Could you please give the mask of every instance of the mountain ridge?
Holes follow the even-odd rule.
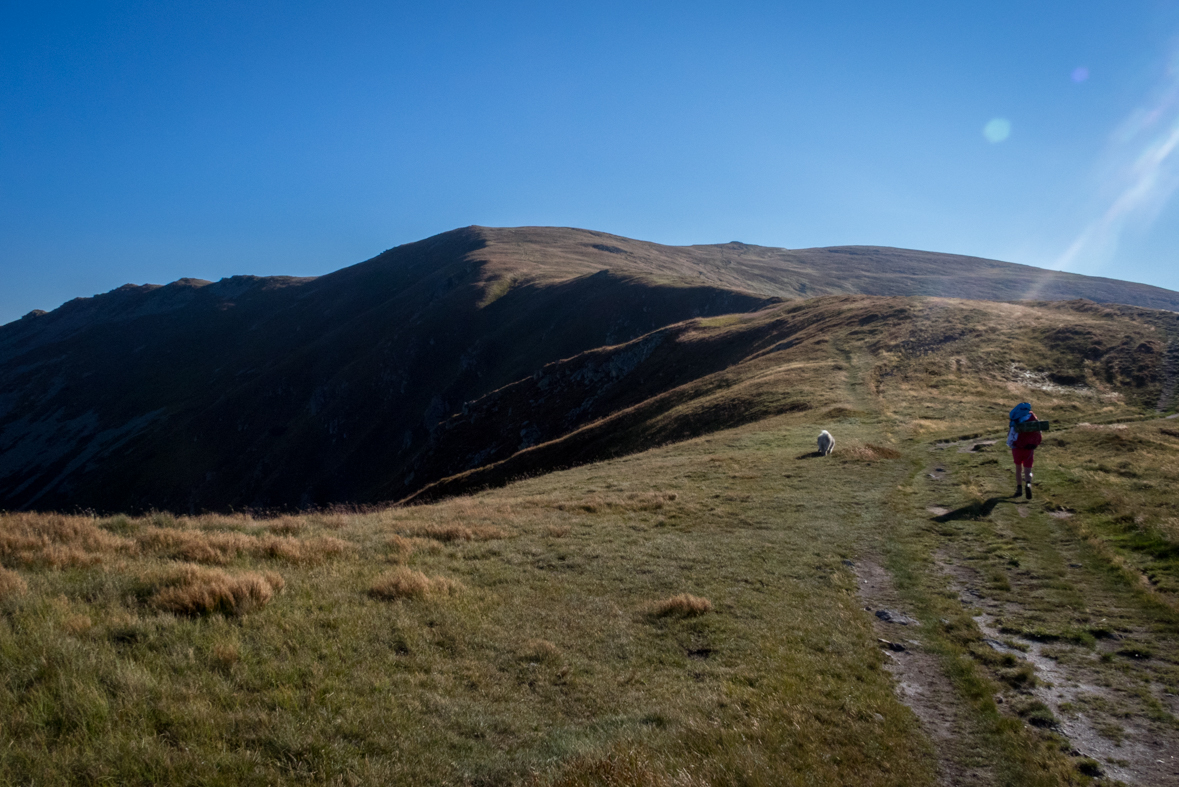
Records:
[[[569,277],[602,269],[611,260],[628,272],[675,276],[693,275],[707,277],[711,266],[741,264],[743,258],[753,258],[759,265],[746,264],[747,271],[740,282],[726,281],[730,286],[749,289],[766,278],[756,270],[769,261],[777,261],[786,273],[805,274],[830,263],[838,265],[845,285],[841,290],[826,282],[817,291],[813,285],[765,287],[759,294],[793,298],[816,294],[923,295],[969,297],[952,293],[953,285],[961,289],[963,268],[981,269],[1007,275],[1005,284],[982,276],[969,283],[980,290],[974,299],[1017,300],[1030,293],[1029,299],[1066,300],[1081,296],[1099,303],[1108,302],[1179,311],[1179,292],[1143,283],[1044,269],[1033,266],[967,255],[871,245],[834,246],[792,249],[762,246],[740,242],[670,246],[597,231],[562,227],[532,227],[498,228],[470,225],[386,250],[370,259],[317,277],[232,275],[215,282],[188,277],[163,285],[129,283],[95,296],[76,298],[51,311],[35,310],[0,327],[0,337],[6,328],[61,312],[86,309],[115,294],[140,295],[185,288],[219,294],[233,292],[239,294],[251,284],[264,289],[306,284],[350,273],[356,274],[383,261],[400,250],[468,241],[467,255],[486,249],[493,281],[506,251],[540,245],[548,254],[561,257],[560,266],[534,267],[531,274],[538,280]],[[656,263],[645,267],[618,263],[620,258]],[[570,255],[574,243],[598,253]],[[680,254],[679,266],[668,266],[662,256]],[[918,278],[935,284],[914,292],[913,284]],[[875,271],[862,261],[889,264],[888,269]],[[904,285],[881,282],[878,277],[902,278]],[[856,287],[845,283],[849,273],[858,277]],[[955,272],[937,274],[938,267],[954,266]]]
[[[1119,291],[1108,282],[1001,263],[868,247],[788,251],[737,243],[671,248],[583,229],[468,227],[390,249],[370,260],[316,278],[236,276],[213,283],[186,278],[168,285],[132,285],[0,328],[0,508],[89,508],[98,510],[294,508],[403,499],[443,479],[554,441],[631,406],[658,420],[679,418],[649,404],[686,384],[691,397],[707,396],[707,381],[747,358],[723,355],[723,341],[697,343],[698,353],[684,352],[682,342],[718,320],[725,326],[797,307],[860,341],[878,328],[901,333],[881,353],[922,345],[914,315],[946,312],[936,342],[962,331],[953,321],[975,311],[943,293],[1001,296],[1012,292],[1103,297],[1113,292],[1137,293],[1149,303],[1179,295],[1131,284]],[[1100,321],[1081,304],[1053,308],[1088,326],[1077,335],[1042,336],[1042,373],[1091,385],[1126,386],[1130,398],[1165,397],[1162,381],[1171,328],[1165,312],[1098,307]],[[544,424],[510,422],[515,432],[470,430],[455,419],[494,391],[514,391],[519,409],[532,407],[529,381],[578,364],[583,371]],[[638,424],[626,451],[683,433]],[[599,356],[625,372],[607,379],[584,371]],[[619,366],[618,355],[661,336],[662,345]],[[748,406],[755,412],[774,412],[774,393],[760,390]],[[843,323],[847,310],[862,310],[863,325]],[[887,298],[910,299],[885,319]],[[599,386],[605,404],[585,406]],[[763,325],[737,342],[756,342]],[[1018,306],[1025,315],[1047,306]],[[468,444],[446,436],[469,433]]]

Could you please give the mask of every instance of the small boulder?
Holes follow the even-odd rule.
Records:
[[[903,625],[920,625],[917,620],[893,610],[883,609],[875,611],[875,616],[879,619],[885,622]]]

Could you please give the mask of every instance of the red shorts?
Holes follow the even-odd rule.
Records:
[[[1034,449],[1013,447],[1012,454],[1014,462],[1017,467],[1025,467],[1032,468],[1034,461]]]

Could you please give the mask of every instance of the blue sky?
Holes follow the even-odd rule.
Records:
[[[1179,288],[1179,1],[930,3],[313,3],[283,2],[55,3],[51,1],[0,6],[0,323],[121,285],[243,273],[317,275],[366,259],[392,246],[467,224],[579,226],[670,244],[744,242],[787,247],[874,244],[963,253]]]

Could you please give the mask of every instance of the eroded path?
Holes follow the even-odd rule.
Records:
[[[946,785],[989,785],[997,783],[993,765],[993,753],[983,741],[984,730],[947,675],[938,654],[930,650],[919,621],[901,611],[905,606],[905,600],[897,591],[891,576],[874,557],[860,560],[854,568],[859,584],[859,594],[865,605],[865,611],[872,614],[879,642],[889,659],[886,667],[896,680],[899,697],[917,716],[934,746],[937,758],[939,781]]]
[[[931,524],[927,544],[950,592],[982,636],[967,645],[969,654],[999,687],[994,700],[1004,714],[1059,740],[1081,775],[1136,785],[1179,785],[1179,628],[1174,610],[1144,589],[1133,576],[1083,536],[1080,523],[1050,491],[1041,490],[1034,501],[1009,498],[1005,454],[988,444],[976,450],[950,446],[939,447],[913,494],[914,503],[924,505]],[[965,487],[992,487],[985,497],[961,504]]]

